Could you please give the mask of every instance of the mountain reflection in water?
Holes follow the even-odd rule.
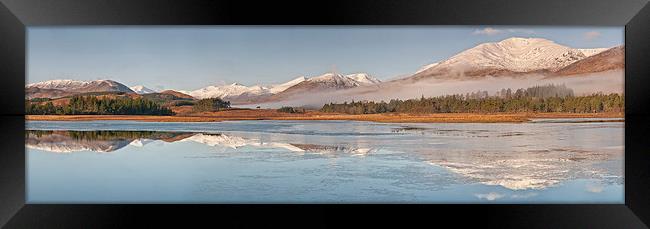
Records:
[[[129,145],[141,147],[154,141],[162,141],[170,143],[179,142],[193,142],[215,147],[222,147],[236,149],[243,147],[272,148],[279,148],[295,152],[331,153],[336,152],[345,152],[359,154],[367,154],[373,150],[369,148],[358,148],[342,146],[333,146],[310,144],[297,144],[277,142],[266,142],[259,139],[246,138],[229,134],[213,133],[174,132],[154,131],[114,131],[110,130],[94,131],[34,130],[26,130],[26,147],[56,153],[68,153],[85,151],[89,151],[103,153],[109,153],[120,149]]]
[[[622,155],[622,148],[615,147],[596,150],[587,150],[569,147],[551,147],[547,149],[533,149],[526,145],[516,145],[509,151],[478,147],[471,150],[461,148],[457,149],[437,146],[435,142],[428,142],[423,146],[412,142],[370,141],[360,144],[313,144],[309,141],[297,139],[293,137],[271,139],[256,138],[246,134],[226,133],[154,131],[116,131],[108,130],[86,131],[50,130],[27,130],[26,135],[26,144],[27,148],[57,153],[68,153],[86,151],[109,153],[128,146],[141,147],[156,141],[171,143],[197,143],[212,147],[218,147],[237,151],[249,147],[260,149],[276,149],[292,152],[327,155],[333,157],[349,155],[366,156],[374,154],[378,157],[398,156],[413,159],[443,168],[453,174],[459,175],[456,181],[468,184],[478,183],[488,185],[500,186],[510,190],[540,190],[555,186],[567,180],[584,179],[599,180],[604,183],[623,184]],[[462,129],[428,128],[416,126],[396,127],[389,131],[395,134],[423,135],[427,138],[436,137],[444,137],[451,141],[455,139],[520,137],[531,133],[520,131],[495,131],[479,129]],[[479,195],[479,198],[493,199],[494,195]]]
[[[105,130],[101,131],[64,131],[58,130],[54,131],[50,130],[26,130],[26,146],[29,148],[58,153],[69,153],[83,151],[89,151],[105,153],[116,151],[130,144],[141,145],[148,140],[161,140],[167,142],[174,142],[194,135],[194,133],[146,131],[109,131]]]

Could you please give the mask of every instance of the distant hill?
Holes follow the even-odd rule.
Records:
[[[179,99],[193,99],[195,98],[191,96],[184,93],[178,92],[179,91],[170,90],[166,90],[159,93],[158,94],[170,95],[175,97]]]
[[[583,59],[575,62],[557,71],[556,74],[558,76],[562,76],[573,75],[605,71],[617,69],[624,69],[625,60],[625,50],[624,46],[618,46],[592,56]]]
[[[50,89],[34,87],[26,87],[25,90],[25,98],[27,99],[40,98],[59,98],[71,95],[76,94],[75,92],[68,92],[63,90],[57,89]]]
[[[191,104],[189,103],[195,99],[191,96],[175,91],[171,90],[167,90],[159,93],[151,93],[139,95],[144,98],[158,103],[164,106],[175,106],[181,104]]]
[[[136,93],[128,87],[118,82],[111,80],[78,81],[76,80],[50,80],[26,85],[26,98],[30,99],[33,98],[57,98],[81,93],[96,92],[115,92]]]

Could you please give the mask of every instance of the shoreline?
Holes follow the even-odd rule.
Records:
[[[183,114],[172,116],[134,115],[25,115],[26,121],[86,121],[109,120],[139,121],[146,122],[210,122],[256,120],[332,120],[365,121],[385,123],[520,123],[529,122],[533,119],[581,118],[624,118],[624,113],[495,113],[487,114],[465,113],[408,114],[370,114],[356,115],[313,112],[311,111],[303,114],[287,113],[283,113],[267,110],[243,110],[238,111],[228,111],[208,112],[197,114]],[[620,122],[624,120],[584,120],[580,122]]]

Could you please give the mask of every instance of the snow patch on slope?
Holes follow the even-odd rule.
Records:
[[[424,66],[415,73],[438,69],[470,70],[491,69],[501,69],[516,72],[528,72],[540,70],[556,70],[589,56],[599,53],[605,50],[604,48],[592,49],[576,49],[561,45],[549,40],[541,38],[526,38],[512,37],[499,42],[489,43],[484,43],[462,52],[444,61]]]
[[[136,85],[138,86],[128,87],[132,90],[138,94],[145,94],[156,93],[156,91],[146,87],[142,85]]]
[[[97,84],[102,82],[106,82],[112,85],[113,81],[107,80],[84,81],[68,79],[55,79],[57,80],[52,80],[40,82],[29,84],[25,87],[33,87],[45,89],[54,89],[65,90],[75,88],[85,87],[94,83]]]
[[[269,89],[269,91],[270,93],[275,94],[283,91],[290,87],[307,80],[307,78],[303,76],[301,76],[285,83],[280,84],[276,85],[272,85]]]
[[[415,72],[415,74],[419,73],[435,66],[439,64],[440,63],[437,62],[423,66]]]
[[[364,85],[372,85],[377,84],[381,82],[380,80],[373,77],[366,73],[356,73],[354,74],[350,74],[345,76],[348,78],[354,80],[357,84],[361,86]]]
[[[577,49],[580,51],[587,57],[595,55],[609,49],[610,48],[595,48],[593,49]]]

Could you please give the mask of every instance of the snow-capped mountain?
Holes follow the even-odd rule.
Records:
[[[67,79],[59,79],[55,80],[52,80],[39,82],[26,85],[26,87],[32,87],[46,89],[62,89],[60,90],[78,88],[88,85],[93,81],[82,81]]]
[[[25,87],[29,88],[52,89],[61,90],[71,92],[93,92],[116,91],[123,92],[131,93],[135,92],[128,87],[118,82],[111,80],[104,80],[84,81],[65,79],[59,80],[52,80],[29,84]]]
[[[57,80],[52,80],[29,84],[25,86],[26,98],[55,98],[82,93],[93,92],[116,92],[135,93],[130,88],[118,82],[111,80],[77,81],[79,80],[62,79]]]
[[[356,73],[354,74],[350,74],[345,76],[345,77],[353,80],[359,85],[357,86],[362,86],[373,85],[381,83],[381,81],[380,80],[373,77],[366,73]]]
[[[295,85],[296,86],[314,85],[316,84],[330,88],[349,88],[354,87],[376,85],[382,82],[366,73],[357,73],[346,75],[337,74],[333,73],[327,73],[322,75],[321,75],[306,79],[306,80],[300,83]]]
[[[262,100],[266,97],[273,95],[282,93],[299,85],[319,85],[323,87],[338,89],[372,85],[382,82],[366,73],[358,73],[347,75],[328,73],[322,75],[309,78],[303,77],[299,77],[284,83],[265,86],[257,85],[251,86],[247,86],[237,83],[226,85],[217,85],[205,87],[194,91],[180,91],[199,99],[206,98],[217,98],[228,99],[237,102]]]
[[[180,91],[184,93],[200,99],[207,98],[237,99],[239,97],[248,97],[248,98],[279,93],[293,86],[306,80],[306,77],[299,77],[284,83],[265,86],[258,85],[250,86],[246,86],[238,83],[234,83],[227,85],[215,85],[206,87],[192,91]]]
[[[140,94],[146,94],[155,93],[158,91],[153,90],[142,85],[136,85],[138,86],[133,86],[129,88],[135,92],[135,93]]]
[[[310,78],[300,84],[319,84],[326,85],[330,87],[339,88],[347,88],[352,87],[359,86],[359,83],[355,79],[339,74],[331,73],[327,73],[322,75]]]
[[[456,78],[479,77],[489,75],[503,75],[541,71],[556,71],[577,61],[597,54],[607,49],[604,48],[592,49],[576,49],[561,45],[549,40],[541,38],[524,38],[512,37],[499,42],[489,43],[484,43],[464,51],[443,61],[426,66],[415,73],[413,78],[418,79],[433,77],[434,78]]]
[[[382,82],[366,73],[359,73],[344,75],[333,73],[327,73],[325,74],[309,78],[278,93],[255,102],[264,102],[279,101],[294,98],[307,97],[316,93],[329,92],[359,87],[367,87],[380,84]]]
[[[267,88],[257,85],[249,87],[238,83],[233,83],[233,84],[217,86],[210,86],[202,88],[197,90],[191,91],[180,91],[193,97],[201,99],[206,98],[221,98],[223,99],[234,98],[245,95],[252,96],[257,96],[270,93]]]

